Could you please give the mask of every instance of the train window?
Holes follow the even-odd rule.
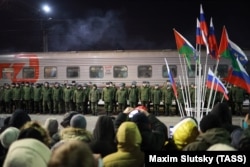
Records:
[[[114,66],[113,68],[113,72],[114,76],[112,77],[117,78],[127,78],[128,74],[128,70],[127,66],[121,65],[119,66]]]
[[[191,69],[189,68],[187,68],[188,72],[188,77],[191,78],[195,78],[195,71],[196,65],[190,65]],[[199,69],[198,71],[199,67],[198,65],[197,68],[197,76],[199,73]],[[201,70],[201,74],[203,74],[203,70]]]
[[[226,64],[219,64],[217,68],[217,74],[216,75],[221,78],[227,77],[228,73],[229,66]],[[215,64],[213,68],[215,71]]]
[[[150,65],[141,65],[139,66],[138,67],[138,78],[151,78],[152,76],[152,66]]]
[[[30,67],[26,67],[24,68],[23,69],[23,78],[34,78],[35,74],[35,69]]]
[[[57,77],[57,67],[53,66],[47,66],[49,67],[44,67],[44,78],[53,78]]]
[[[90,78],[103,78],[104,76],[104,72],[103,68],[104,70],[103,66],[90,66],[89,73],[90,71]]]
[[[14,74],[14,69],[12,68],[3,68],[2,73],[2,78],[5,79],[12,79]]]
[[[67,78],[75,78],[79,77],[80,69],[80,68],[76,66],[71,66],[73,67],[67,67],[66,71],[67,70],[66,72],[67,76]]]
[[[177,66],[175,65],[169,65],[169,68],[171,72],[173,77],[176,78],[177,76]],[[162,68],[162,77],[164,78],[168,78],[168,73],[166,65],[163,65]]]

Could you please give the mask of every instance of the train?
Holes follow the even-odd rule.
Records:
[[[184,56],[180,55],[177,50],[112,50],[110,51],[80,51],[58,52],[17,53],[11,54],[4,54],[0,55],[0,85],[7,83],[25,82],[36,83],[42,83],[46,82],[53,83],[57,82],[62,83],[70,83],[74,81],[77,83],[90,83],[95,84],[100,87],[104,86],[106,82],[113,82],[114,84],[125,83],[127,87],[135,80],[139,85],[144,81],[148,81],[151,85],[155,84],[164,85],[169,79],[167,68],[164,60],[166,57],[171,73],[176,83],[181,82],[183,76],[187,76],[189,82],[195,82],[195,61],[192,57],[190,68],[185,68]],[[224,59],[218,64],[217,75],[222,78],[227,76],[231,63],[228,59]],[[200,58],[201,57],[202,70],[209,67],[215,70],[216,61],[210,57],[206,58],[206,54],[202,50]],[[248,54],[249,50],[245,53]]]

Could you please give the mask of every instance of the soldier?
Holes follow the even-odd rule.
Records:
[[[12,89],[11,89],[9,84],[7,84],[5,85],[4,94],[4,103],[6,111],[6,113],[11,113],[13,112],[11,103],[12,101],[11,102],[12,98],[12,93],[13,95]]]
[[[110,82],[108,82],[107,81],[106,86],[107,87],[103,88],[102,95],[102,99],[104,102],[104,107],[106,114],[107,115],[108,115],[112,114],[113,108],[113,104],[115,100],[114,101],[115,93],[114,89],[110,87]]]
[[[243,102],[245,98],[244,99],[245,94],[245,90],[235,85],[234,86],[235,88],[233,92],[232,91],[233,95],[233,100],[235,104],[235,109],[236,115],[243,115]]]
[[[92,115],[98,115],[98,102],[100,99],[100,93],[98,89],[97,90],[97,85],[95,84],[93,84],[93,86],[89,93],[90,108],[92,113]]]
[[[0,113],[4,113],[5,111],[4,98],[4,88],[1,84],[0,87]]]
[[[72,81],[72,85],[71,89],[72,89],[74,93],[76,89],[77,91],[77,88],[76,81]],[[71,102],[71,107],[72,111],[75,111],[76,109],[76,105],[74,101],[73,102],[73,98]]]
[[[143,81],[141,88],[140,86],[139,97],[139,101],[140,101],[142,106],[145,106],[149,111],[150,105],[150,100],[151,96],[150,93],[150,89],[147,85],[147,82],[145,81]]]
[[[13,95],[12,97],[15,109],[21,109],[22,107],[22,103],[23,93],[24,93],[22,88],[21,88],[19,83],[16,83],[16,85],[13,89]]]
[[[78,86],[77,84],[77,88],[74,92],[73,97],[73,102],[74,102],[76,107],[76,111],[83,114],[83,103],[84,93],[82,87],[83,86],[79,84]]]
[[[32,113],[33,111],[32,105],[33,106],[32,102],[33,98],[32,100],[33,92],[33,87],[30,86],[29,82],[26,82],[24,87],[23,88],[23,94],[24,106],[24,110],[28,112],[28,113]]]
[[[180,115],[180,111],[181,111],[185,112],[183,114],[183,116],[187,116],[185,109],[184,98],[183,99],[184,95],[183,97],[184,93],[183,87],[182,85],[178,85],[177,88],[177,99],[178,101],[180,106],[179,107],[176,100],[176,114],[179,115]]]
[[[139,90],[137,86],[136,87],[136,83],[137,82],[133,81],[130,88],[129,87],[128,94],[129,97],[128,98],[130,107],[134,108],[137,107],[138,103]]]
[[[121,83],[119,88],[116,92],[116,94],[115,98],[118,104],[118,112],[123,112],[126,108],[127,106],[128,92],[125,86],[125,83]]]
[[[58,82],[57,81],[52,89],[52,93],[53,107],[53,111],[55,114],[63,112],[62,111],[62,103],[63,95],[63,91]]]
[[[113,89],[114,97],[113,98],[113,102],[112,107],[113,105],[112,110],[112,112],[115,113],[117,112],[117,102],[115,98],[115,97],[117,90],[116,85],[112,82],[110,82],[110,88]]]
[[[162,99],[164,106],[164,114],[167,116],[172,115],[171,107],[172,105],[172,101],[174,97],[172,88],[170,83],[169,81],[166,85],[166,87],[163,87],[162,92]]]
[[[52,88],[50,87],[48,82],[46,82],[45,81],[44,86],[42,89],[43,108],[43,112],[44,114],[47,113],[47,110],[51,115],[52,111]]]
[[[36,83],[34,89],[33,93],[34,107],[34,112],[37,113],[42,113],[42,88],[40,84],[38,83]]]
[[[88,103],[89,99],[88,101],[89,95],[89,89],[87,84],[85,82],[83,85],[83,112],[84,114],[88,114]]]
[[[160,109],[160,103],[162,99],[162,92],[159,88],[159,84],[155,84],[153,91],[152,89],[151,97],[153,105],[153,114],[155,115],[159,115]]]
[[[71,89],[71,84],[67,84],[66,88],[64,88],[63,93],[63,98],[65,106],[65,112],[67,112],[72,111],[72,107],[71,103],[73,99],[73,96],[74,92],[72,88]]]

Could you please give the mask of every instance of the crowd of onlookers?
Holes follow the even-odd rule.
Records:
[[[9,117],[5,118],[4,123],[0,130],[0,166],[7,167],[19,166],[24,167],[89,167],[106,166],[133,167],[144,166],[145,162],[145,153],[152,151],[211,151],[215,150],[224,151],[237,151],[250,150],[250,115],[246,114],[243,127],[232,124],[232,115],[231,111],[226,103],[217,103],[210,112],[202,117],[199,123],[192,117],[180,117],[180,121],[173,127],[172,136],[169,136],[169,132],[168,127],[153,114],[149,112],[146,106],[128,107],[121,112],[115,117],[104,115],[99,116],[92,132],[87,130],[88,121],[84,115],[76,111],[72,111],[65,113],[61,122],[49,116],[43,124],[35,120],[31,120],[29,114],[25,111],[17,108]]]

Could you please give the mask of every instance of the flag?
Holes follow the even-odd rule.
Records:
[[[226,100],[229,100],[229,98],[227,94],[228,94],[228,90],[227,89],[224,85],[220,80],[221,79],[217,78],[210,68],[209,68],[207,80],[206,84],[208,88],[213,89],[213,90],[221,92],[224,96]],[[213,83],[213,88],[212,86]]]
[[[204,34],[203,30],[201,30],[202,38],[204,43],[206,47],[206,52],[208,56],[209,54],[209,48],[208,44],[207,39]]]
[[[250,93],[250,78],[248,74],[241,63],[240,62],[238,58],[236,58],[236,60],[234,64],[235,64],[235,67],[233,67],[229,74],[227,78],[223,79],[226,81],[232,84],[242,88],[243,89],[247,91],[247,93]]]
[[[196,51],[194,47],[177,31],[174,28],[174,32],[177,48],[177,49],[180,55],[183,55],[185,57],[186,61],[187,64],[189,69],[191,69],[191,63],[190,65],[191,60],[190,56],[193,55],[195,56]]]
[[[175,97],[177,98],[177,87],[171,72],[168,65],[167,60],[166,58],[164,59],[166,64],[167,69],[170,82],[172,86],[172,88],[174,92]]]
[[[231,41],[230,40],[228,36],[227,31],[225,27],[224,25],[221,37],[220,45],[219,47],[218,54],[222,57],[231,59],[232,64],[233,68],[237,68],[238,64],[237,66],[236,59],[238,58],[239,60],[243,65],[247,63],[245,62],[248,62],[247,56],[244,53],[236,44]]]
[[[241,63],[241,64],[245,65],[248,61],[248,59],[246,55],[241,49],[240,47],[230,40],[228,41],[229,43],[229,49],[232,55],[234,55],[234,57],[237,57]]]
[[[200,27],[200,23],[197,17],[197,21],[196,32],[196,44],[203,45],[204,43],[202,39]]]
[[[207,38],[208,34],[208,30],[205,18],[205,15],[201,4],[200,7],[200,28],[204,33],[204,34]]]
[[[212,19],[211,17],[210,21],[209,34],[208,38],[209,52],[211,57],[218,60],[219,58],[218,49],[217,40],[216,42],[215,32]]]

